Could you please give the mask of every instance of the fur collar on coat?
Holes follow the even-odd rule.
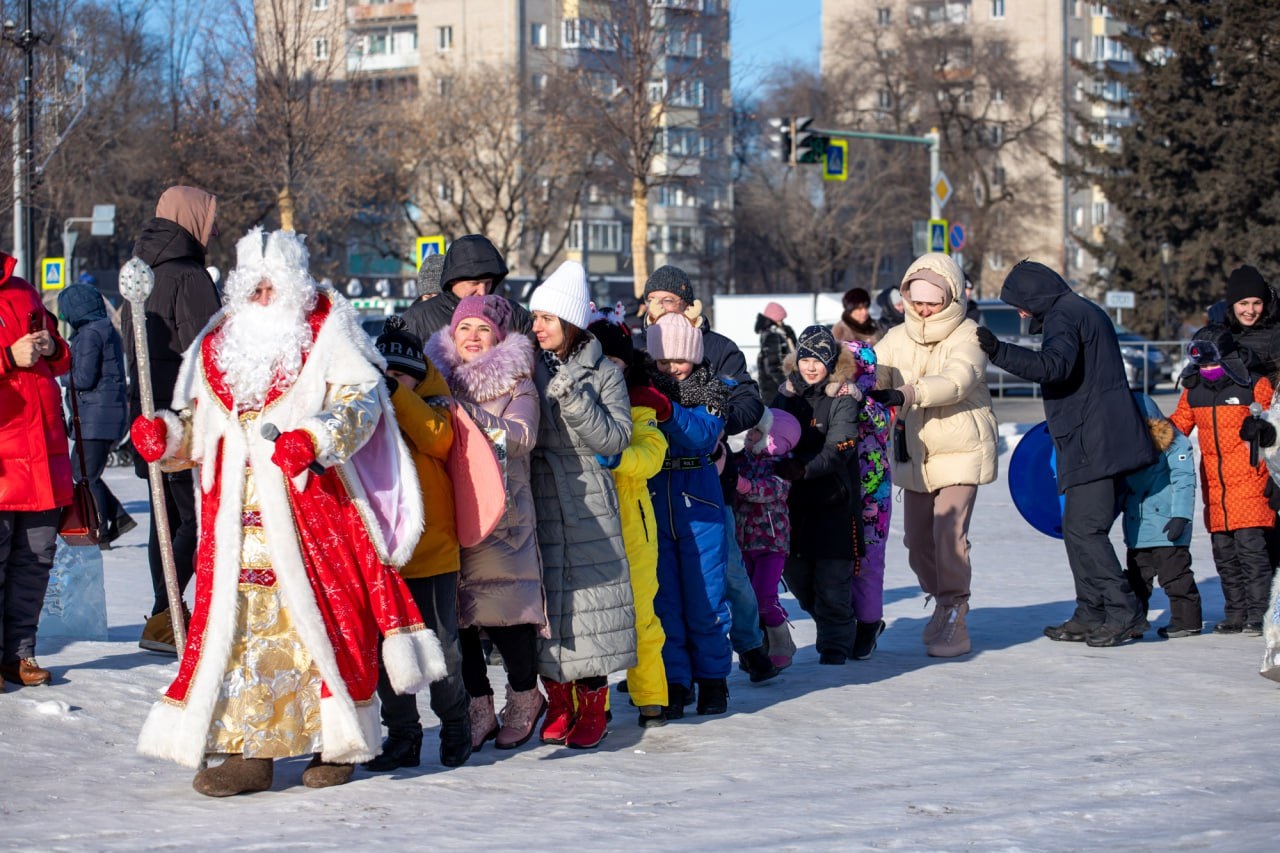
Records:
[[[838,358],[835,368],[826,378],[825,392],[828,397],[838,396],[847,384],[856,388],[859,372],[858,365],[852,352],[846,347],[840,345]],[[788,378],[779,389],[780,393],[786,396],[804,396],[807,385],[798,373],[796,353],[791,353],[783,361],[784,372]],[[856,396],[861,397],[860,391]]]
[[[462,362],[448,328],[444,328],[432,335],[424,348],[424,353],[444,376],[454,395],[474,403],[484,403],[508,393],[521,379],[531,377],[533,372],[534,358],[533,344],[526,336],[516,333],[509,334],[491,349],[468,362]]]

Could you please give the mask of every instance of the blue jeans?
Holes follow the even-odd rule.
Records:
[[[747,575],[740,548],[736,540],[736,524],[732,509],[725,507],[725,548],[727,561],[726,578],[726,597],[731,616],[730,640],[734,651],[740,653],[763,646],[764,640],[756,596]]]

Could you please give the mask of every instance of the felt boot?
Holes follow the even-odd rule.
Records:
[[[324,788],[338,786],[344,784],[350,780],[354,772],[354,764],[328,762],[323,760],[317,752],[302,773],[302,783],[309,788]]]
[[[215,797],[226,797],[270,789],[273,779],[273,760],[266,758],[245,759],[242,754],[229,754],[221,764],[200,770],[193,779],[193,789],[206,796]]]

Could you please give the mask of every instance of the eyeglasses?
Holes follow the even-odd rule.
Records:
[[[1210,364],[1217,364],[1221,362],[1221,353],[1218,347],[1214,342],[1207,340],[1196,340],[1187,344],[1186,349],[1187,356],[1191,362],[1197,365]]]
[[[654,296],[648,300],[648,305],[658,305],[666,309],[671,309],[676,307],[681,301],[678,297],[670,296],[658,298]]]

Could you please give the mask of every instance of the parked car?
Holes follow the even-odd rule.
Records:
[[[1116,331],[1130,389],[1150,392],[1158,384],[1170,379],[1171,363],[1169,357],[1157,346],[1142,336],[1118,324]],[[1016,308],[998,300],[978,300],[980,323],[993,331],[1001,340],[1036,350],[1040,345],[1040,335],[1030,333],[1030,319],[1021,317]],[[1006,390],[1030,388],[1034,385],[988,363],[987,380],[994,394]]]

